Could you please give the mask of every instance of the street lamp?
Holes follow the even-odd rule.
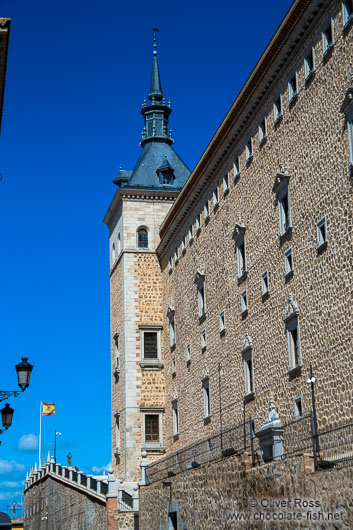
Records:
[[[316,407],[315,392],[314,385],[316,382],[316,378],[313,374],[312,365],[310,362],[310,368],[309,377],[307,380],[307,384],[311,385],[312,408],[313,431],[314,451],[316,454],[320,452],[318,433],[317,418],[316,411]]]
[[[17,374],[18,381],[18,385],[22,390],[6,391],[0,391],[0,401],[3,401],[11,396],[17,397],[20,393],[24,391],[29,385],[32,370],[34,366],[27,362],[29,358],[25,357],[22,357],[22,361],[15,366]]]
[[[59,432],[55,430],[55,435],[54,450],[54,461],[56,464],[56,437],[57,435],[60,436],[62,435],[61,432]]]
[[[33,367],[34,366],[27,362],[29,358],[25,357],[22,357],[22,361],[15,366],[17,374],[18,380],[18,385],[22,390],[23,391],[29,386],[31,374]]]
[[[14,410],[10,406],[8,402],[2,410],[1,408],[2,425],[5,429],[0,430],[0,434],[4,432],[6,430],[11,426],[13,417]]]
[[[17,374],[18,384],[21,390],[5,391],[0,391],[0,402],[5,400],[12,396],[16,397],[28,387],[30,382],[31,373],[33,369],[33,365],[27,362],[29,358],[25,357],[22,357],[22,361],[15,366]],[[8,402],[2,410],[1,408],[2,424],[5,429],[0,429],[0,435],[5,431],[11,426],[14,410],[10,406]]]

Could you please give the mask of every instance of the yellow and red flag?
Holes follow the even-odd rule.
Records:
[[[55,403],[48,403],[42,402],[43,409],[42,416],[47,416],[55,414]]]

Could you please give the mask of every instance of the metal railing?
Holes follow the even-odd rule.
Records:
[[[201,440],[176,452],[171,455],[149,465],[146,471],[146,478],[147,484],[172,477],[189,469],[197,468],[201,465],[230,455],[247,453],[251,460],[252,467],[262,463],[259,439],[253,432],[253,420],[249,420]],[[311,412],[295,420],[282,425],[283,433],[276,443],[281,444],[281,450],[276,453],[276,459],[283,459],[296,456],[305,453],[310,453],[314,456],[316,468],[335,467],[353,463],[353,423],[319,433],[315,429],[313,414]]]

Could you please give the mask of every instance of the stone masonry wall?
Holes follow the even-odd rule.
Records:
[[[347,126],[340,110],[345,92],[352,83],[347,76],[353,67],[352,25],[343,31],[341,2],[329,1],[316,15],[310,32],[299,42],[263,98],[261,104],[213,176],[205,178],[205,185],[161,257],[165,295],[163,347],[166,367],[166,446],[169,453],[218,431],[220,426],[220,394],[222,398],[223,427],[242,422],[244,404],[246,417],[254,418],[256,431],[264,422],[271,392],[282,422],[294,420],[294,399],[301,396],[304,414],[311,410],[311,392],[307,380],[311,362],[316,379],[315,390],[319,430],[350,422],[353,412],[351,376],[353,367],[351,302],[352,286],[352,187]],[[279,211],[272,188],[282,161],[288,162],[289,188],[292,234],[282,245],[279,240]],[[289,372],[288,348],[284,315],[291,293],[298,303],[301,364],[296,371]],[[233,231],[240,215],[244,221],[248,277],[238,286],[237,259]],[[255,393],[244,401],[244,366],[242,348],[247,329],[252,339],[252,349]],[[197,289],[193,278],[200,267],[205,273],[206,319],[200,323],[198,316]],[[175,305],[176,349],[170,351],[167,310],[171,300]],[[331,51],[323,58],[322,33],[332,17],[334,27],[334,45]],[[210,385],[211,419],[204,420],[202,379],[209,376]],[[317,224],[324,216],[327,224],[327,249],[317,252]],[[315,51],[315,72],[310,81],[305,81],[304,58],[312,46]],[[179,437],[173,437],[172,399],[178,395]],[[296,70],[298,81],[298,96],[289,104],[288,80]],[[282,93],[283,118],[274,126],[273,101]],[[293,258],[293,276],[285,280],[284,255],[291,247]],[[261,294],[261,276],[266,270],[269,278],[269,297],[263,300]],[[260,145],[258,125],[265,116],[267,121],[267,140]],[[250,136],[253,140],[253,155],[250,161],[245,161],[245,144]],[[179,260],[169,272],[168,259],[173,255],[175,246],[179,246]],[[242,315],[240,297],[246,289],[248,301],[248,314]],[[240,175],[234,179],[233,161],[240,156]],[[220,333],[219,314],[225,312],[225,333]],[[195,216],[201,211],[201,231],[196,233]],[[222,179],[227,173],[230,188],[224,194]],[[201,333],[204,329],[208,346],[201,351]],[[203,206],[209,200],[210,218],[205,220]],[[215,206],[212,194],[217,186],[220,203]],[[186,250],[182,253],[180,247],[182,235],[186,235]],[[190,344],[192,360],[187,364],[186,348]],[[193,222],[194,240],[190,241],[188,229]],[[176,372],[173,376],[171,361],[176,357]]]
[[[172,486],[163,488],[160,482],[140,488],[140,530],[165,530],[169,527],[167,523],[167,508],[169,502],[178,503],[179,517],[179,530],[235,529],[300,528],[321,529],[350,529],[353,516],[352,487],[353,483],[353,466],[338,470],[323,471],[312,474],[305,474],[303,456],[265,465],[259,468],[246,469],[241,457],[235,455],[188,471],[168,479]]]
[[[29,514],[24,521],[24,526],[25,530],[80,530],[105,530],[107,527],[106,516],[106,504],[105,499],[100,499],[94,495],[90,495],[58,478],[54,478],[53,475],[46,475],[42,480],[38,481],[26,491],[24,499],[24,512]]]

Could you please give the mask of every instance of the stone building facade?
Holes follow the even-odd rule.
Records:
[[[146,448],[146,417],[160,444],[147,444],[150,468],[157,458],[176,457],[191,444],[208,440],[235,425],[246,424],[245,441],[261,432],[270,400],[284,425],[311,416],[311,436],[352,423],[352,278],[353,74],[352,3],[339,1],[295,0],[292,6],[185,184],[173,190],[168,183],[157,190],[150,187],[142,174],[119,173],[116,183],[120,186],[105,220],[110,229],[111,270],[113,414],[120,413],[120,444],[116,453],[116,474],[128,483],[137,480],[140,452]],[[159,478],[148,486],[144,478],[140,484],[140,528],[182,528],[178,512],[192,510],[201,493],[195,490],[191,474],[173,478],[174,470],[169,472],[170,488],[184,480],[177,512],[172,510]],[[212,519],[219,508],[212,491],[204,488],[206,512],[203,523],[189,517],[183,528],[207,528],[207,518]],[[158,334],[158,353],[152,366],[144,367],[144,332],[151,330]],[[151,230],[151,247],[136,250],[139,228]],[[222,461],[211,465],[213,475],[225,466],[225,482],[230,473]],[[119,374],[113,374],[116,361],[116,333],[119,337]],[[115,436],[117,431],[113,416],[113,450],[118,446]],[[241,484],[228,486],[226,496]],[[159,215],[154,204],[158,193]],[[146,513],[153,508],[158,517]],[[120,244],[124,232],[125,248]],[[150,419],[158,415],[158,424]],[[169,508],[175,514],[168,519]],[[194,458],[191,467],[199,465]]]

